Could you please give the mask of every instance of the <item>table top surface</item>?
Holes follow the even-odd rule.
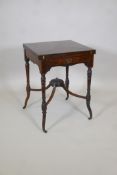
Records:
[[[53,41],[45,42],[29,43],[23,44],[24,49],[28,49],[32,51],[34,53],[39,56],[44,55],[62,54],[63,53],[71,53],[78,52],[78,53],[82,52],[86,52],[93,51],[91,52],[95,54],[95,50],[79,43],[75,42],[71,40],[66,40],[62,41]]]

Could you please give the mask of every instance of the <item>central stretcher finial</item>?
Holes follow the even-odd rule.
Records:
[[[50,82],[50,85],[53,87],[64,87],[65,85],[63,80],[58,78],[54,78],[56,79],[52,79]]]

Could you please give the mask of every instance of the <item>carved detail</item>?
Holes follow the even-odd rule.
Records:
[[[66,69],[66,76],[65,85],[67,90],[70,88],[69,87],[69,66],[67,64]],[[67,94],[66,101],[69,97],[69,92],[67,91]]]
[[[53,87],[63,87],[64,85],[64,81],[62,79],[54,78],[56,79],[52,79],[49,84]]]
[[[26,58],[26,55],[25,58],[25,63],[26,75],[27,83],[26,88],[27,94],[23,108],[24,110],[26,108],[30,95],[30,83],[29,70],[30,66],[29,68],[29,59]]]
[[[84,96],[79,95],[74,93],[67,89],[65,85],[63,80],[61,79],[55,78],[57,79],[52,79],[49,84],[53,87],[61,87],[68,93],[73,96],[74,96],[85,99],[87,98]]]
[[[92,70],[89,66],[88,68],[87,75],[87,91],[86,102],[88,110],[90,115],[89,119],[92,119],[92,111],[90,105],[91,96],[90,93],[91,80],[92,74]]]
[[[42,93],[42,112],[43,116],[42,121],[42,127],[44,132],[46,133],[47,131],[45,129],[46,115],[47,105],[46,104],[46,100],[45,87],[46,81],[45,74],[41,74],[41,79]]]

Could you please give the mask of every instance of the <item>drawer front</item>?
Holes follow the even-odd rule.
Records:
[[[46,57],[48,65],[55,66],[60,66],[71,65],[80,63],[84,63],[88,61],[89,57],[89,54],[68,54],[68,55],[63,54],[61,55],[55,55],[49,56],[47,59]]]

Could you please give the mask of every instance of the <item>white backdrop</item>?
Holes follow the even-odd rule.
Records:
[[[117,100],[117,83],[116,79],[117,75],[117,0],[9,0],[0,0],[0,175],[21,175],[26,174],[30,175],[35,174],[47,175],[54,174],[63,174],[84,175],[89,173],[91,175],[102,174],[113,175],[117,174],[116,162],[117,162]],[[64,98],[66,94],[60,89],[48,110],[47,128],[49,132],[45,137],[40,130],[41,124],[41,94],[31,94],[30,104],[24,113],[22,109],[25,95],[25,75],[22,44],[29,42],[36,42],[58,40],[66,40],[70,39],[91,47],[97,50],[94,64],[92,86],[92,105],[94,116],[94,120],[89,123],[86,118],[87,116],[87,109],[85,113],[85,104],[79,99],[75,99],[71,97],[71,101],[65,103]],[[86,67],[82,65],[70,67],[70,84],[71,88],[84,94],[86,85]],[[38,73],[38,69],[35,65],[31,64],[31,81],[34,87],[40,87],[40,76]],[[54,77],[59,77],[64,78],[65,69],[58,67],[47,73],[47,81]]]
[[[94,48],[97,50],[97,53],[95,61],[95,67],[96,73],[100,79],[96,78],[96,82],[99,83],[103,80],[103,83],[107,81],[107,86],[110,79],[113,83],[117,83],[114,81],[117,74],[116,63],[116,56],[117,52],[116,48],[117,36],[116,37],[117,25],[116,21],[117,15],[117,0],[87,0],[89,1],[81,0],[74,0],[70,1],[64,0],[25,0],[10,0],[12,1],[4,0],[0,0],[0,51],[0,62],[2,66],[1,74],[1,78],[7,81],[9,78],[13,79],[14,73],[19,75],[19,71],[22,71],[21,68],[23,62],[22,60],[23,56],[22,43],[29,42],[70,39],[74,40]]]

